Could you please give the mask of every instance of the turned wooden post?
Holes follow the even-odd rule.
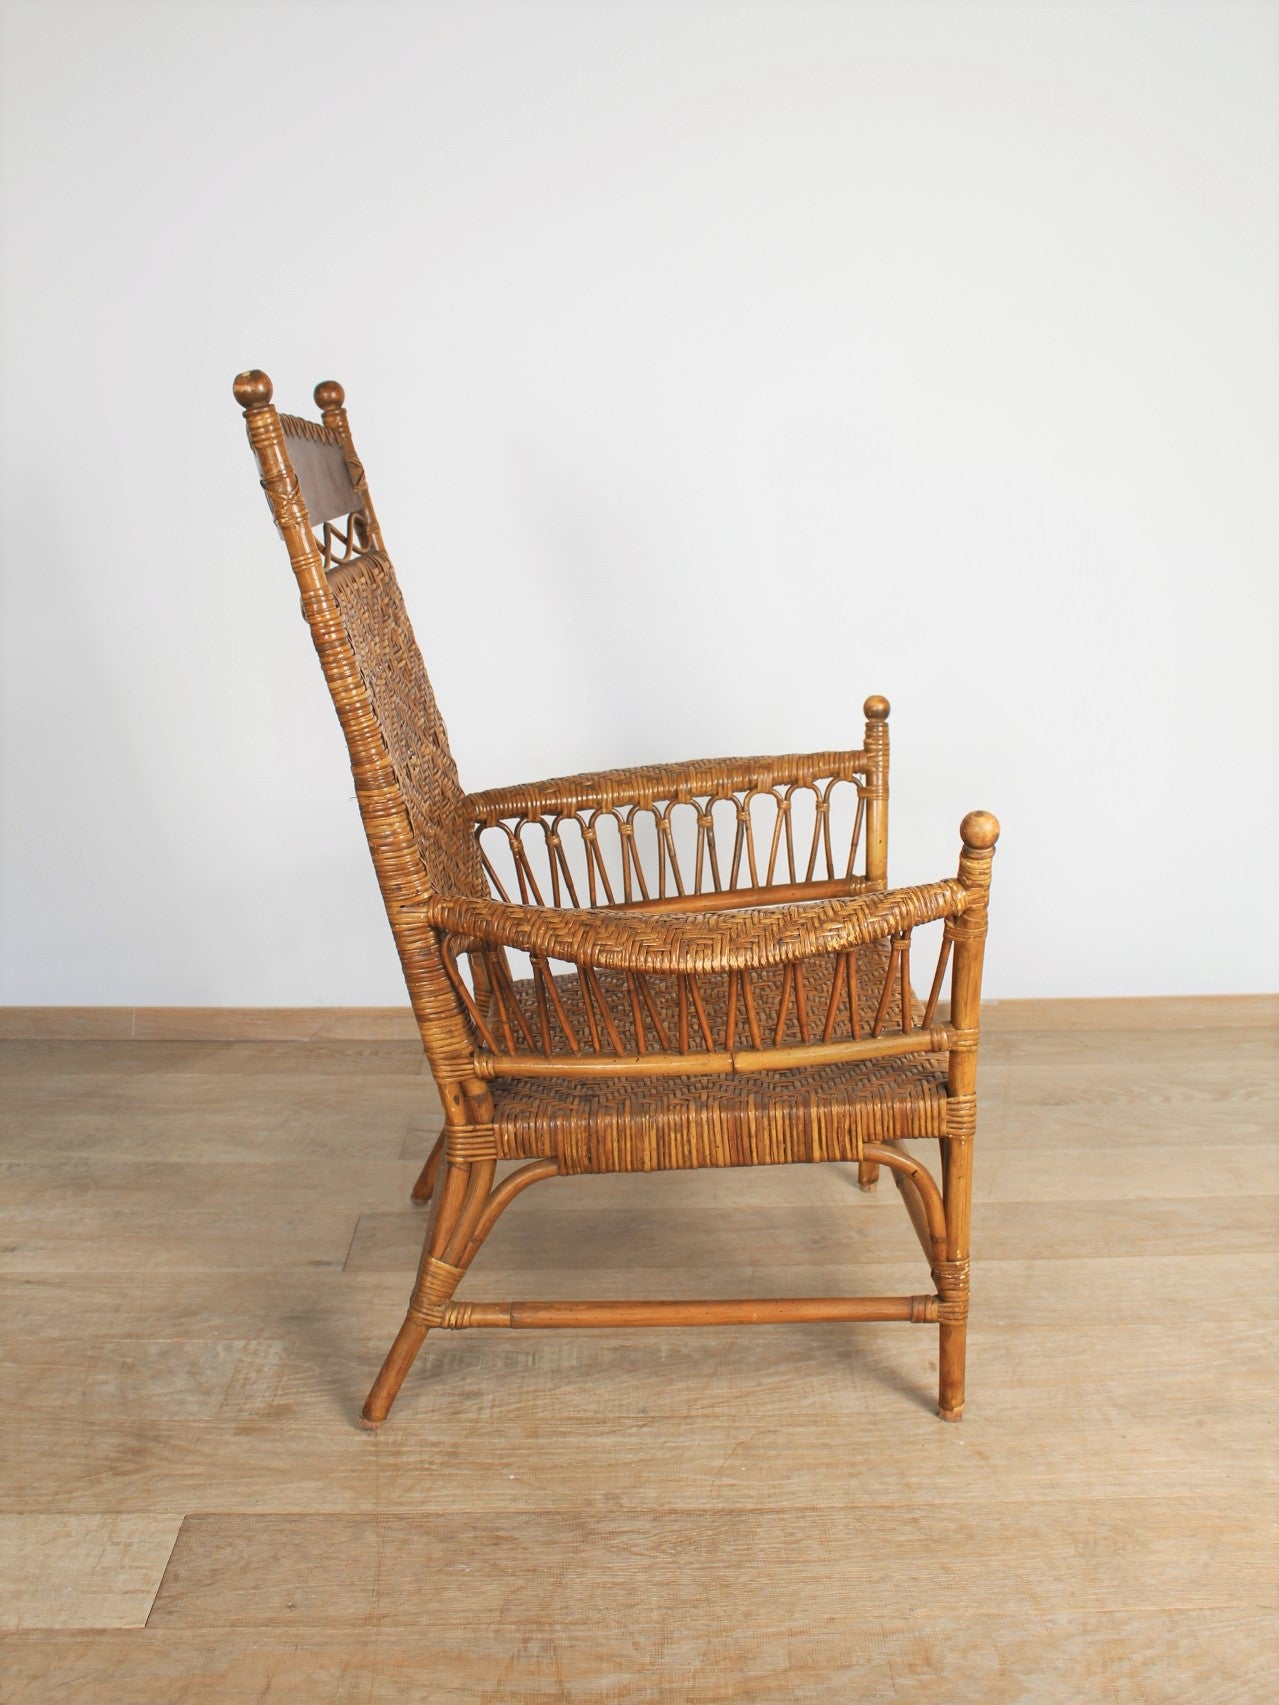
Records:
[[[355,449],[346,408],[344,389],[336,380],[318,383],[313,392],[315,402],[321,410],[324,423],[339,439],[353,487],[361,507],[361,514],[357,524],[362,530],[361,547],[380,551],[385,548],[376,515],[369,496],[365,473]]]
[[[889,768],[889,743],[888,720],[890,709],[889,700],[879,695],[871,695],[863,706],[866,719],[864,745],[869,761],[865,782],[866,814],[866,878],[880,886],[887,888]]]
[[[958,1421],[963,1413],[965,1381],[966,1329],[969,1300],[969,1251],[972,1181],[972,1153],[976,1111],[977,1035],[992,859],[1001,826],[989,812],[975,811],[965,816],[960,829],[963,845],[957,878],[970,893],[960,916],[949,925],[955,941],[951,988],[951,1027],[960,1034],[948,1057],[948,1135],[941,1144],[942,1175],[947,1235],[947,1259],[934,1270],[940,1301],[939,1414],[943,1420]]]
[[[287,549],[299,585],[304,613],[311,624],[333,614],[324,575],[323,558],[317,545],[287,448],[279,415],[273,404],[273,385],[268,375],[258,369],[239,373],[233,384],[234,394],[243,409],[248,436],[259,465],[262,486]]]
[[[867,880],[887,889],[889,730],[890,702],[881,695],[871,695],[864,703],[865,726],[864,747],[870,761],[864,784],[866,807],[865,831],[866,839],[865,868]],[[874,1191],[878,1185],[879,1165],[863,1159],[858,1166],[858,1184],[863,1191]]]

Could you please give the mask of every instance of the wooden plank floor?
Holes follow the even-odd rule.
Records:
[[[0,1701],[77,1705],[428,1700],[761,1702],[1268,1701],[1279,1697],[1275,1431],[1279,1255],[1279,1071],[1273,1003],[1151,1003],[994,1011],[984,1049],[976,1192],[969,1406],[961,1427],[935,1420],[936,1330],[899,1324],[652,1332],[436,1334],[380,1435],[354,1427],[360,1400],[402,1313],[423,1224],[406,1195],[439,1120],[417,1048],[373,1031],[364,1040],[12,1040],[1,1044],[0,1189]],[[920,1290],[927,1278],[895,1190],[861,1195],[848,1167],[553,1181],[526,1194],[496,1230],[462,1295],[728,1295]]]

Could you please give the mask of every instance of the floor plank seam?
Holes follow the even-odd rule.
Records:
[[[146,1617],[142,1625],[143,1631],[151,1626],[151,1620],[169,1577],[180,1540],[190,1518],[189,1513],[181,1516],[168,1557],[147,1611]]]
[[[356,1215],[355,1222],[343,1261],[339,1270],[344,1275],[348,1270],[348,1266],[359,1234],[361,1222],[366,1216],[361,1212]]]

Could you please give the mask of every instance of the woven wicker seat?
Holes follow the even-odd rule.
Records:
[[[865,1144],[946,1134],[945,1058],[933,1054],[826,1065],[748,1076],[690,1076],[686,1078],[608,1077],[570,1084],[508,1079],[494,1094],[494,1122],[498,1153],[503,1159],[557,1155],[561,1172],[647,1171],[678,1168],[859,1160]]]
[[[493,1088],[498,1156],[514,1159],[558,1155],[561,1171],[645,1171],[671,1168],[859,1159],[862,1143],[946,1134],[946,1059],[938,1054],[915,1055],[833,1063],[744,1076],[691,1076],[673,1081],[641,1076],[605,1077],[589,1081],[505,1079]],[[787,998],[783,1012],[784,972],[770,967],[750,979],[756,1022],[782,1017],[782,1042],[802,1042],[796,1000]],[[601,971],[600,989],[617,1019],[623,1050],[637,1055],[636,1029],[622,973]],[[798,961],[806,1002],[826,1013],[836,961],[833,957]],[[555,982],[569,1027],[575,1035],[590,1036],[586,1005],[578,978],[561,976]],[[653,1016],[643,1007],[646,1032],[659,1020],[667,1041],[679,1034],[678,1003],[666,982],[657,984]],[[884,982],[889,952],[875,941],[859,950],[859,979],[878,991]],[[727,1034],[727,992],[722,979],[709,984],[704,1005],[712,1037]],[[530,1030],[537,1030],[540,1017],[535,985],[529,980],[512,986]],[[900,1029],[900,986],[893,988],[884,1028]],[[567,1052],[563,1029],[552,1031],[553,1050]],[[912,1011],[917,1026],[924,1008],[915,998]],[[739,1032],[747,1031],[746,1015],[738,1014]]]
[[[444,1108],[444,1129],[412,1193],[433,1206],[407,1314],[366,1401],[361,1421],[380,1426],[430,1329],[876,1320],[931,1322],[939,1327],[939,1414],[958,1420],[963,1404],[979,1002],[991,864],[999,824],[985,811],[965,817],[957,877],[897,890],[887,885],[888,701],[867,699],[863,745],[853,750],[684,762],[574,776],[469,794],[464,792],[354,449],[340,386],[317,386],[320,421],[276,413],[267,376],[249,371],[235,381],[264,488],[302,593],[302,605],[348,746],[360,811],[422,1041]],[[498,1217],[533,1182],[574,1173],[764,1165],[852,1160],[866,1189],[889,1167],[921,1245],[933,1287],[909,1296],[668,1301],[478,1302],[455,1294]],[[905,1145],[910,1138],[939,1142],[941,1183]],[[932,954],[917,994],[911,986],[912,951]]]

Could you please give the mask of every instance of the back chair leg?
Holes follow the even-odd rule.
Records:
[[[858,1180],[859,1188],[865,1192],[871,1192],[877,1189],[880,1169],[878,1164],[872,1161],[862,1160],[858,1164]]]
[[[444,1145],[444,1132],[440,1133],[411,1191],[411,1198],[415,1203],[424,1204],[430,1201],[433,1194]]]
[[[360,1417],[362,1426],[376,1430],[386,1418],[431,1326],[438,1324],[464,1270],[457,1264],[487,1199],[495,1168],[492,1161],[458,1164],[446,1161],[445,1173],[405,1320],[369,1393]]]

